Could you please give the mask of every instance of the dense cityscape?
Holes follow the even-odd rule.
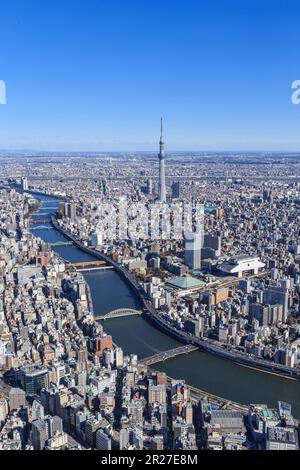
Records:
[[[226,461],[242,470],[253,458],[253,466],[291,465],[300,448],[300,78],[295,46],[299,41],[300,0],[213,0],[109,0],[13,0],[0,3],[0,453],[2,466],[52,465],[80,466],[118,465],[131,469],[144,465],[193,465],[223,468]]]
[[[300,377],[299,295],[300,291],[300,171],[299,156],[290,154],[165,154],[162,135],[158,157],[151,154],[78,155],[74,154],[1,156],[1,214],[0,409],[0,448],[4,449],[193,450],[207,449],[214,450],[299,450],[299,414],[279,394],[277,407],[264,403],[241,403],[206,392],[187,383],[185,377],[170,377],[164,372],[155,369],[155,365],[199,349],[226,360],[255,369],[260,374],[272,373],[296,382]],[[134,343],[126,354],[105,327],[119,317],[129,322],[131,316],[141,316],[142,321],[176,340],[179,344],[169,350],[160,350],[148,357],[137,357]],[[155,206],[163,217],[175,216],[166,209],[178,210],[191,202],[203,208],[200,229],[175,236],[172,227],[166,238],[163,230],[149,231],[145,237],[140,227],[141,207],[151,212]],[[120,304],[110,311],[99,311],[85,273],[94,271],[105,275],[113,269],[135,299],[135,308]],[[71,247],[86,253],[86,260],[70,260],[59,251]],[[120,224],[113,218],[124,209],[128,215],[127,234],[120,237]],[[60,236],[59,241],[49,242],[44,236],[53,232]],[[100,278],[96,289],[102,290]],[[135,219],[136,231],[131,230]],[[160,219],[153,220],[161,227]]]

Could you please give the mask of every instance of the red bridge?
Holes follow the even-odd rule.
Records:
[[[50,223],[50,220],[48,219],[31,219],[30,222],[32,224],[41,224]]]

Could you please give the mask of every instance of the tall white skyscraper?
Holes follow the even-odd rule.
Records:
[[[23,177],[21,181],[22,189],[23,191],[27,191],[29,188],[28,184],[28,180],[25,176],[24,179]]]
[[[160,146],[159,155],[158,153],[159,161],[159,201],[165,203],[166,201],[166,192],[165,171],[165,154],[164,150],[163,133],[163,121],[161,117],[161,135],[159,144]]]
[[[194,270],[201,268],[201,260],[202,236],[202,232],[191,232],[185,234],[185,263],[189,268]]]

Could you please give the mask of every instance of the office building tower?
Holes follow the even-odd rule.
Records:
[[[65,375],[65,365],[61,363],[55,363],[54,366],[55,373],[56,379],[56,385],[59,386],[59,383],[60,385],[62,379]]]
[[[283,287],[270,287],[270,288],[263,291],[263,300],[265,304],[273,305],[278,304],[282,305],[283,307],[283,317],[282,321],[284,322],[286,321],[288,316],[289,298],[289,291]]]
[[[142,426],[143,424],[143,402],[141,401],[135,400],[137,401],[132,401],[128,404],[127,409],[128,415],[130,419],[130,420],[134,425],[138,425]]]
[[[185,235],[185,263],[189,268],[193,270],[201,268],[201,258],[202,238],[202,234],[198,232],[190,232]]]
[[[109,348],[108,348],[104,350],[103,355],[103,363],[106,368],[109,368],[113,366],[115,360],[114,355],[114,350]]]
[[[148,389],[148,399],[149,405],[154,405],[155,403],[162,404],[166,403],[166,385],[164,384],[155,385],[151,384]]]
[[[181,196],[181,192],[180,183],[178,180],[177,182],[173,182],[172,187],[172,199],[179,199]]]
[[[96,431],[96,449],[101,450],[111,450],[112,446],[112,441],[110,437],[105,433],[103,429],[102,430],[101,428]]]
[[[120,450],[126,449],[127,448],[129,444],[130,432],[128,428],[124,428],[120,430],[119,437],[119,444]]]
[[[75,222],[76,220],[76,204],[74,203],[70,203],[69,206],[68,216],[72,222]]]
[[[22,369],[21,372],[21,384],[27,395],[33,395],[38,394],[41,389],[48,387],[48,369],[43,369],[35,368],[30,366]]]
[[[29,189],[28,182],[27,178],[25,176],[23,179],[22,177],[21,183],[22,191],[27,191]]]
[[[186,423],[192,425],[193,423],[193,409],[192,404],[189,400],[186,404],[186,405],[184,408],[183,413],[185,420]]]
[[[153,192],[153,182],[151,178],[148,178],[146,188],[146,194],[151,195]]]
[[[40,394],[42,403],[47,413],[49,413],[52,415],[59,415],[61,411],[60,402],[59,390],[56,386],[52,386],[49,390],[43,389]]]
[[[112,349],[113,344],[112,341],[112,337],[111,335],[101,334],[103,335],[97,337],[93,339],[93,349],[97,357],[98,356],[102,356],[103,353],[106,348],[111,349]]]
[[[259,322],[259,326],[263,326],[266,327],[269,323],[269,309],[267,305],[265,305],[257,303],[254,303],[250,305],[249,314],[249,323],[252,323],[253,319],[255,319]]]
[[[73,202],[67,202],[61,205],[60,206],[60,210],[63,214],[64,216],[68,218],[73,222],[77,221],[76,220],[76,204]]]
[[[32,443],[35,451],[36,450],[43,450],[48,439],[48,427],[46,422],[42,419],[39,419],[32,422]]]
[[[102,245],[103,241],[102,233],[100,232],[93,232],[91,236],[91,245],[95,247],[100,246]]]
[[[240,290],[247,294],[250,294],[251,290],[251,281],[248,279],[241,279],[239,282],[238,286]]]
[[[201,328],[201,324],[199,319],[187,319],[185,322],[185,327],[186,331],[190,333],[195,336],[199,337],[200,336]]]
[[[132,439],[132,445],[138,450],[142,450],[143,448],[144,439],[143,434],[143,430],[139,428],[134,428],[132,431],[131,435]]]
[[[48,416],[46,420],[46,421],[48,428],[48,435],[50,438],[54,436],[55,436],[56,433],[62,433],[63,431],[63,424],[62,419],[58,416]]]
[[[28,417],[29,422],[32,422],[38,420],[43,420],[45,415],[44,410],[44,406],[38,400],[34,400],[32,406],[29,410]]]
[[[159,201],[165,203],[166,201],[166,192],[165,171],[165,154],[164,150],[163,133],[163,121],[161,117],[161,135],[159,144],[160,146],[159,155],[158,153],[159,161]]]
[[[151,450],[155,451],[156,450],[164,450],[164,437],[161,435],[155,435],[152,440],[152,446]]]
[[[96,432],[101,426],[100,422],[94,417],[92,417],[86,421],[85,428],[85,439],[87,443],[90,447],[94,448],[96,443]]]
[[[105,197],[107,194],[107,185],[106,180],[102,180],[102,193]]]
[[[123,366],[123,360],[124,362],[123,355],[123,350],[119,347],[118,346],[115,350],[115,359],[116,367],[118,368]]]
[[[7,400],[3,398],[1,399],[0,400],[0,426],[4,423],[9,412]]]
[[[215,250],[216,257],[221,255],[221,236],[213,235],[209,234],[205,234],[204,236],[203,247],[206,248],[210,248],[214,250]]]

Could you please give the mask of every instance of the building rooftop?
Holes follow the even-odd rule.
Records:
[[[285,443],[289,443],[296,444],[296,436],[294,430],[287,429],[282,427],[274,427],[270,428],[269,426],[267,433],[267,439],[270,441],[280,442]]]
[[[190,289],[196,287],[200,287],[206,284],[204,282],[190,276],[183,276],[181,277],[177,277],[169,281],[168,280],[168,284],[176,288],[181,289]]]

